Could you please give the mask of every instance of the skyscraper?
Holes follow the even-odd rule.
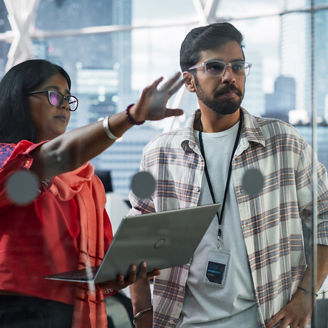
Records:
[[[289,111],[294,110],[296,106],[296,83],[294,78],[282,75],[279,75],[276,79],[274,83],[274,92],[271,94],[266,94],[266,108],[265,117],[273,117],[281,119],[288,122],[288,115]]]
[[[248,53],[246,52],[245,54],[247,61],[251,63],[252,65],[249,76],[247,76],[245,88],[246,88],[245,96],[242,105],[244,107],[250,111],[255,115],[262,115],[265,110],[265,105],[263,87],[263,70],[262,59],[260,55],[254,52]]]
[[[281,16],[280,19],[280,64],[280,75],[288,76],[294,78],[296,82],[296,88],[295,92],[296,96],[295,101],[296,101],[294,109],[301,110],[308,109],[305,102],[306,94],[305,78],[306,70],[306,32],[305,34],[307,13],[301,13],[293,12]],[[284,9],[287,10],[303,9],[306,5],[306,0],[284,0]]]
[[[315,83],[314,100],[318,117],[328,120],[327,113],[328,109],[326,104],[326,100],[328,96],[328,67],[327,63],[328,55],[328,46],[327,42],[328,36],[328,9],[323,10],[317,10],[315,15],[314,26],[314,35],[315,41],[314,45],[315,75]],[[306,103],[308,108],[311,108],[311,65],[310,61],[311,55],[311,25],[310,14],[308,14],[306,28],[307,41],[306,50],[307,55],[306,76]],[[328,5],[328,0],[315,0],[315,6]],[[312,1],[307,0],[307,4],[309,7]]]
[[[76,93],[78,89],[78,73],[81,77],[81,70],[88,69],[88,79],[94,81],[95,87],[89,86],[93,91],[100,83],[98,74],[101,70],[117,72],[117,88],[115,97],[116,105],[124,95],[131,93],[131,31],[109,33],[54,37],[41,40],[47,47],[46,58],[63,66],[68,72],[72,79],[72,92]],[[87,27],[110,25],[131,25],[132,10],[131,5],[131,0],[100,0],[90,1],[68,0],[42,0],[38,5],[35,25],[37,29],[46,31],[75,30]],[[89,106],[87,109],[84,102],[80,102],[80,115],[73,115],[69,128],[74,128],[90,121],[84,118],[88,116]],[[92,116],[96,116],[94,112],[97,106],[93,106]],[[75,94],[79,97],[85,98],[85,94]],[[97,100],[98,93],[90,97]],[[105,99],[105,103],[112,102],[112,99]],[[110,93],[110,97],[115,96]]]
[[[10,44],[4,42],[0,42],[0,79],[1,79],[5,72],[5,68],[7,61],[7,55]],[[7,31],[11,29],[7,16],[7,10],[3,1],[0,1],[0,33],[6,32]]]

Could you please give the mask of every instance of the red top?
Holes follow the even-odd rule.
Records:
[[[5,189],[6,180],[12,173],[20,169],[29,169],[34,161],[29,153],[42,144],[33,144],[24,140],[15,145],[9,144],[0,144],[0,290],[10,291],[71,304],[76,303],[77,294],[79,298],[88,298],[88,296],[81,296],[81,290],[77,293],[73,284],[53,281],[42,278],[47,275],[84,268],[89,262],[92,266],[99,265],[112,238],[112,231],[108,216],[104,208],[105,202],[105,196],[103,187],[100,181],[93,173],[93,167],[87,164],[77,170],[63,174],[53,179],[49,188],[43,190],[38,198],[28,205],[20,206],[13,204],[7,196]]]

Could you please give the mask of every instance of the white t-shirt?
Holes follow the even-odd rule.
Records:
[[[259,326],[257,316],[257,309],[247,257],[244,239],[242,235],[239,212],[231,178],[224,211],[223,224],[223,248],[230,251],[230,259],[224,288],[206,283],[204,277],[207,268],[209,251],[217,251],[218,218],[215,216],[194,254],[186,286],[186,292],[182,310],[177,327],[196,327],[217,328],[222,327],[227,328],[234,327],[253,328]],[[202,133],[206,162],[216,201],[222,203],[223,199],[230,161],[239,123],[229,129],[216,133]],[[213,203],[204,171],[201,194],[199,202],[200,205]],[[198,141],[198,131],[194,132]]]

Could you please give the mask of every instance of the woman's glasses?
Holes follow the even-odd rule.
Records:
[[[67,96],[62,94],[58,91],[52,90],[42,90],[40,91],[34,91],[27,93],[30,95],[46,93],[48,98],[49,103],[53,106],[58,107],[62,105],[64,101],[67,101],[69,105],[69,109],[70,111],[74,111],[77,109],[78,105],[78,100],[75,96],[69,95]]]

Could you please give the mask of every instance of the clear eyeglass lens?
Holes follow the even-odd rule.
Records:
[[[49,100],[52,105],[57,107],[58,106],[60,105],[61,97],[58,93],[54,91],[50,91],[48,94],[49,96]]]
[[[245,63],[243,62],[233,62],[231,66],[233,71],[236,73],[243,73],[245,70]]]
[[[225,63],[217,61],[210,61],[212,62],[207,62],[205,65],[205,70],[208,74],[213,75],[213,76],[222,74],[225,68]]]
[[[232,70],[235,74],[241,74],[248,73],[249,67],[244,61],[230,63],[228,64],[225,63],[220,61],[211,61],[206,63],[205,64],[205,71],[210,75],[214,76],[218,76],[222,74],[227,66],[230,66]]]

